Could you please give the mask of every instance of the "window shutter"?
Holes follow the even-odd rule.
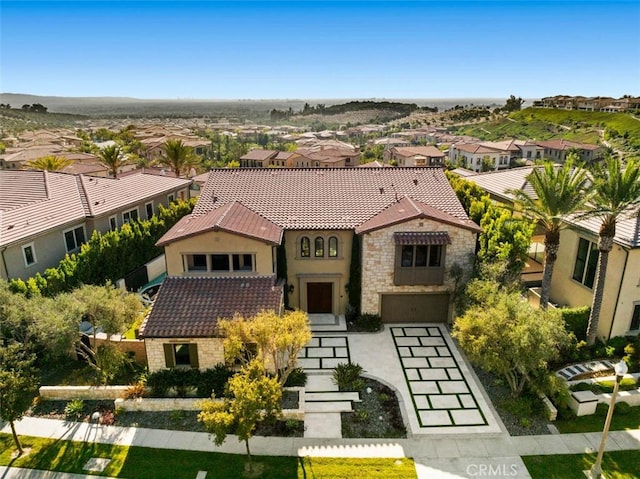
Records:
[[[189,355],[190,363],[192,368],[197,369],[199,368],[198,355],[197,344],[195,344],[191,343],[190,345],[189,343]]]
[[[165,359],[165,363],[167,368],[171,368],[175,366],[175,359],[174,355],[173,346],[172,344],[163,344]]]

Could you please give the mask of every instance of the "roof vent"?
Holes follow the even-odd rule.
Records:
[[[384,188],[382,187],[379,188],[380,194],[384,194]]]
[[[413,179],[414,186],[415,185],[419,184],[418,183],[418,179],[417,178]]]

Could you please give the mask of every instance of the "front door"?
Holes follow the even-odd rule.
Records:
[[[307,313],[332,313],[332,307],[333,301],[332,296],[333,284],[329,282],[324,282],[320,283],[307,283]]]

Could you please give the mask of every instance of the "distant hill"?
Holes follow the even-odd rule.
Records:
[[[339,99],[249,99],[227,100],[205,99],[141,99],[121,97],[71,97],[43,96],[15,93],[0,93],[0,103],[9,104],[14,108],[19,108],[23,105],[38,103],[47,107],[49,112],[70,113],[98,117],[207,117],[211,118],[234,117],[255,120],[269,120],[269,113],[272,109],[301,111],[306,103],[313,105],[321,104],[328,106],[343,104],[350,101],[390,101],[414,104],[420,107],[436,107],[441,111],[457,105],[504,105],[504,98],[398,99],[373,99],[369,98]]]

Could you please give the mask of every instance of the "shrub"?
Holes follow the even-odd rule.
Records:
[[[354,323],[355,328],[360,331],[372,332],[376,332],[381,329],[382,323],[380,315],[376,314],[367,313],[363,313],[358,315]]]
[[[65,406],[64,410],[65,416],[69,419],[77,419],[81,417],[83,413],[84,407],[84,401],[81,399],[75,399],[68,402]]]
[[[213,368],[200,372],[196,385],[198,397],[209,398],[213,395],[218,398],[224,397],[227,382],[235,373],[225,365],[220,363]]]
[[[633,339],[622,336],[619,336],[611,338],[607,341],[607,347],[611,352],[611,357],[620,357],[624,354],[626,346],[632,343]]]
[[[624,355],[623,359],[627,364],[631,372],[635,372],[640,371],[640,336],[636,338],[635,342],[627,345],[624,349],[625,357]]]
[[[146,389],[146,378],[142,378],[134,383],[130,384],[127,388],[125,392],[125,399],[134,399],[141,398],[145,395]]]
[[[564,308],[560,309],[561,315],[564,321],[567,331],[573,332],[578,341],[586,340],[586,334],[590,311],[590,307],[584,306],[585,307],[571,308]]]
[[[189,390],[196,387],[200,374],[199,370],[195,369],[174,368],[170,370],[169,379],[171,386],[175,388],[178,397],[182,398],[186,397]]]
[[[606,416],[609,408],[609,405],[606,403],[598,403],[596,407],[595,415],[600,416]]]
[[[357,386],[357,382],[360,378],[361,373],[363,372],[363,368],[359,365],[355,363],[339,363],[334,369],[333,376],[333,380],[338,386],[341,391],[348,391],[359,390],[354,386]]]
[[[148,387],[151,389],[151,393],[152,397],[166,397],[169,389],[172,387],[171,376],[171,370],[167,369],[163,369],[155,372],[148,375],[147,382]]]
[[[301,368],[294,368],[291,372],[284,385],[286,387],[305,387],[307,380],[307,375],[305,371]]]

